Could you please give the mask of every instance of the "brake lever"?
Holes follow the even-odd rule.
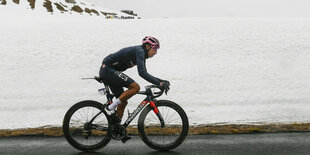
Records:
[[[165,93],[167,97],[167,94],[168,90],[165,90]]]

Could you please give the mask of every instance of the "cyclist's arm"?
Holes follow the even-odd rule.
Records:
[[[160,80],[157,78],[149,74],[146,69],[145,64],[145,53],[143,52],[137,52],[136,55],[136,62],[139,75],[144,79],[149,82],[156,85],[160,85]]]

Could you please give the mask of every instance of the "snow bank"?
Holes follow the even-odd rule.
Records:
[[[82,100],[90,99],[105,102],[104,98],[96,92],[102,86],[94,81],[81,81],[81,77],[91,77],[97,75],[102,59],[109,54],[127,46],[140,44],[142,38],[147,35],[155,36],[161,40],[161,48],[154,58],[147,60],[148,71],[155,76],[169,80],[172,86],[168,96],[163,96],[162,99],[170,99],[181,105],[186,111],[189,117],[191,125],[217,123],[223,124],[232,123],[239,124],[309,122],[310,114],[310,71],[310,19],[260,18],[196,18],[129,20],[107,20],[100,18],[77,16],[65,16],[57,17],[48,15],[44,18],[35,15],[17,16],[10,18],[1,13],[0,46],[0,124],[1,128],[15,128],[34,127],[46,125],[61,125],[63,117],[67,109],[75,103]],[[124,72],[137,81],[142,89],[147,83],[138,76],[136,67]],[[129,101],[128,109],[132,112],[144,97],[136,96]]]

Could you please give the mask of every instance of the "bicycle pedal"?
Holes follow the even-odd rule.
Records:
[[[131,137],[127,136],[125,136],[122,140],[123,144],[124,143],[127,141],[131,139]]]

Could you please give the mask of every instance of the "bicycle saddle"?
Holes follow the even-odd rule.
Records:
[[[96,76],[94,78],[97,82],[101,83],[105,83],[104,82],[100,77]]]

